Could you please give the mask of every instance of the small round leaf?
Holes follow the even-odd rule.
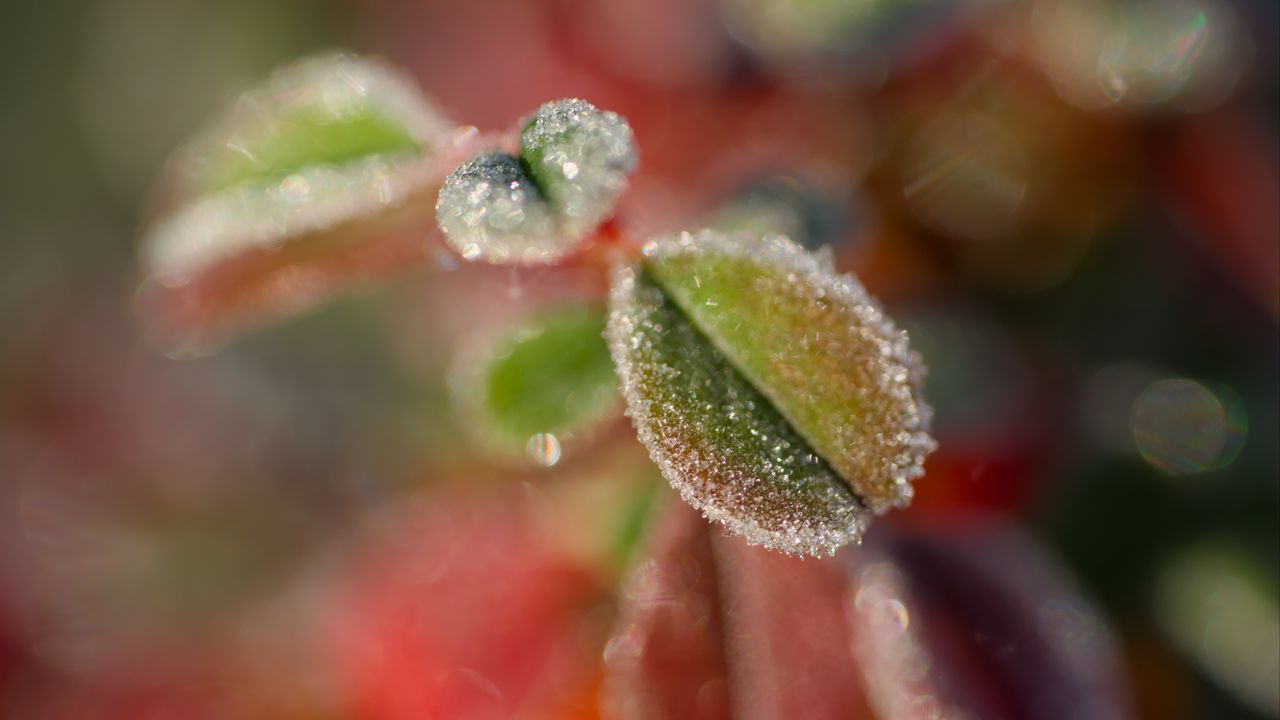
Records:
[[[477,435],[498,451],[513,454],[522,453],[537,464],[552,465],[559,460],[563,442],[588,433],[618,409],[617,382],[602,334],[605,326],[604,311],[595,305],[581,304],[549,308],[498,336],[485,354],[460,368],[457,387]]]
[[[557,229],[550,207],[537,187],[527,175],[516,158],[496,151],[481,154],[460,166],[447,177],[439,193],[436,206],[437,222],[450,246],[469,261],[479,259],[493,263],[513,262],[527,264],[544,263],[556,260],[575,244],[575,239],[564,237]]]
[[[637,159],[632,131],[626,121],[615,113],[600,110],[583,99],[566,99],[545,103],[523,122],[520,137],[520,160],[555,208],[560,220],[562,232],[575,239],[592,230],[612,215],[618,198],[627,187],[629,174],[635,170]]]

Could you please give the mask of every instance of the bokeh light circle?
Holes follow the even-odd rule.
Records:
[[[1233,459],[1243,441],[1246,426],[1236,398],[1224,389],[1223,395],[1228,402],[1202,383],[1184,378],[1169,378],[1154,381],[1140,393],[1133,403],[1130,420],[1134,441],[1139,453],[1147,463],[1164,472],[1174,475],[1189,475],[1223,467]]]

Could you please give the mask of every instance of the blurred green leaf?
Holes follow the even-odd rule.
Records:
[[[143,253],[148,271],[167,285],[182,285],[214,266],[250,252],[277,249],[282,242],[355,220],[380,216],[427,183],[435,172],[430,163],[445,146],[452,128],[422,96],[412,78],[383,62],[335,53],[302,60],[280,69],[241,96],[229,110],[176,156],[167,183],[168,205],[151,226]]]
[[[583,433],[613,412],[617,405],[617,382],[602,334],[605,324],[603,310],[597,306],[584,304],[556,307],[542,312],[509,333],[494,345],[489,361],[477,369],[480,374],[477,415],[483,431],[493,435],[500,444],[524,450],[535,436],[552,435],[557,443]]]
[[[274,125],[254,128],[252,134],[242,135],[239,144],[212,160],[207,169],[205,189],[209,191],[221,190],[243,183],[279,180],[304,168],[319,165],[341,165],[368,156],[423,152],[423,146],[401,121],[391,117],[383,110],[367,107],[357,107],[349,114],[335,114],[326,108],[306,104],[299,107],[281,108]]]

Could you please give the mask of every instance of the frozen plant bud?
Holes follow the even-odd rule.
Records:
[[[450,245],[467,259],[478,259],[493,263],[553,263],[567,253],[612,214],[618,198],[627,186],[629,173],[635,169],[636,157],[631,129],[619,115],[599,110],[583,100],[570,99],[546,103],[521,124],[519,159],[494,151],[477,157],[457,169],[446,181],[437,201],[437,220]]]
[[[555,209],[562,233],[571,238],[577,238],[593,229],[612,214],[617,200],[628,184],[628,175],[635,169],[637,161],[632,131],[624,119],[615,113],[600,110],[583,99],[565,99],[546,103],[522,123],[520,149],[522,162]]]
[[[436,206],[437,221],[450,246],[468,260],[480,259],[489,262],[545,263],[555,261],[575,243],[557,230],[547,202],[515,157],[496,151],[484,153],[463,164],[447,177],[439,193]]]

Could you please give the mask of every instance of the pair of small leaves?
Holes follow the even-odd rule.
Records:
[[[616,114],[600,110],[581,99],[547,102],[521,124],[518,158],[494,149],[481,154],[459,167],[446,179],[437,199],[437,221],[451,246],[466,258],[499,263],[546,264],[560,259],[611,215],[637,161],[630,127]]]

